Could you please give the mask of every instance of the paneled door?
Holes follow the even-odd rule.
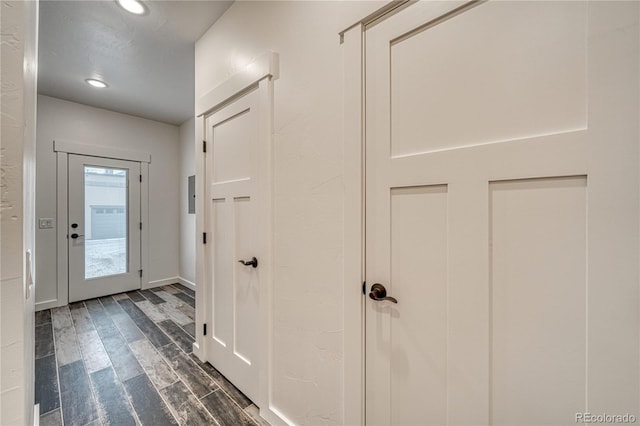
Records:
[[[263,253],[260,248],[262,234],[258,228],[260,197],[258,192],[257,171],[258,164],[259,94],[257,89],[242,96],[206,118],[207,145],[206,160],[206,227],[207,231],[206,252],[207,277],[211,280],[210,287],[209,315],[206,339],[208,360],[253,401],[257,401],[259,380],[258,357],[260,288]]]
[[[141,284],[140,269],[140,180],[141,166],[139,162],[110,159],[70,154],[69,158],[68,175],[68,224],[69,276],[69,302],[79,301],[140,288]]]
[[[639,416],[639,295],[638,124],[639,64],[638,2],[449,1],[416,3],[366,30],[366,424],[371,425],[568,425],[585,419],[584,413]]]

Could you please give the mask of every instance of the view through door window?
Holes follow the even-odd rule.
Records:
[[[127,222],[128,215],[127,196],[127,170],[89,166],[84,166],[85,254],[85,279],[95,278],[124,273],[128,271],[127,258],[127,234],[128,229]]]

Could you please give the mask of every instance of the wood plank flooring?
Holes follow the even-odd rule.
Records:
[[[258,408],[210,364],[201,362],[192,352],[195,330],[195,292],[179,283],[154,289],[129,292],[70,304],[64,307],[37,312],[35,319],[35,399],[40,405],[40,425],[151,425],[234,425],[263,426],[268,424],[257,416]]]

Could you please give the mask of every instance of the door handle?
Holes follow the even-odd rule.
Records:
[[[376,301],[389,301],[396,304],[399,302],[393,297],[387,296],[386,288],[382,284],[376,283],[371,287],[371,291],[369,294],[370,298]]]
[[[238,260],[238,262],[246,266],[252,266],[253,268],[257,268],[258,264],[258,261],[256,257],[253,257],[250,261]]]
[[[71,234],[71,238],[74,239],[76,239],[80,237],[84,237],[84,235],[80,235],[76,233],[72,233],[74,234]]]

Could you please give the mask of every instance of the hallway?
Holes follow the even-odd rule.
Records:
[[[64,307],[37,312],[35,320],[35,349],[36,403],[40,404],[40,425],[47,425],[130,425],[193,424],[254,425],[261,421],[253,419],[257,412],[256,406],[209,364],[200,362],[191,351],[194,338],[195,292],[179,284],[174,284],[148,290],[136,291],[74,303]]]

